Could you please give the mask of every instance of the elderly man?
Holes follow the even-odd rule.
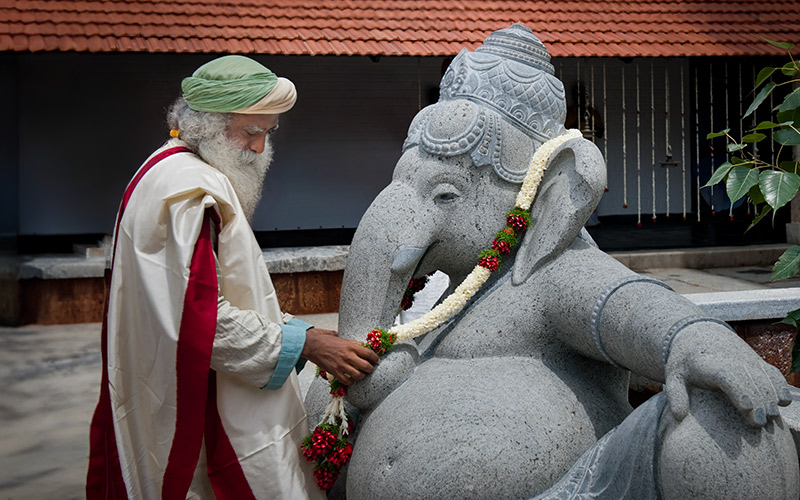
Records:
[[[103,322],[103,368],[100,399],[92,423],[87,498],[303,498],[321,495],[306,461],[299,459],[298,445],[309,429],[295,372],[308,359],[346,383],[360,380],[371,372],[378,355],[354,341],[341,339],[332,331],[317,329],[280,311],[273,286],[248,221],[261,197],[262,184],[273,154],[268,136],[278,128],[279,115],[291,109],[296,99],[295,86],[250,58],[226,55],[202,66],[182,83],[183,95],[171,108],[168,118],[173,138],[146,160],[126,189],[117,218],[107,311]]]

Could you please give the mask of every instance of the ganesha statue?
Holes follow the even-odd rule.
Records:
[[[606,498],[612,499],[761,498],[796,500],[800,491],[800,471],[795,443],[779,407],[791,403],[790,391],[780,371],[767,364],[722,321],[709,316],[659,281],[636,274],[597,248],[583,227],[598,203],[606,185],[604,160],[594,143],[564,129],[565,93],[544,46],[526,26],[516,25],[492,33],[476,51],[462,50],[443,75],[439,102],[421,110],[413,120],[391,183],[378,195],[361,220],[352,243],[342,286],[339,335],[362,341],[368,332],[392,325],[408,283],[438,270],[450,276],[451,286],[439,309],[420,323],[396,328],[398,341],[369,377],[347,388],[346,401],[358,424],[351,434],[352,458],[340,477],[335,494],[349,499]],[[633,411],[627,399],[631,372],[664,383],[664,391]],[[320,418],[329,398],[327,384],[314,383],[306,401],[311,420]]]

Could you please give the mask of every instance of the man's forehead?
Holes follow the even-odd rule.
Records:
[[[260,129],[269,130],[275,127],[278,123],[280,114],[241,114],[233,113],[232,116],[231,126],[252,129]]]

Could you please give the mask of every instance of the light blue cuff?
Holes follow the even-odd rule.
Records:
[[[312,325],[293,317],[288,323],[281,325],[282,333],[282,344],[278,362],[270,380],[262,389],[269,390],[276,390],[282,387],[292,370],[299,367],[298,372],[304,365],[306,360],[300,356],[304,346],[306,335],[305,333],[307,329],[312,328]]]

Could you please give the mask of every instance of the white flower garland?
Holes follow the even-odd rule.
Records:
[[[450,296],[423,316],[409,323],[402,325],[396,325],[387,331],[391,334],[396,336],[396,341],[401,342],[415,338],[431,331],[459,312],[488,279],[492,271],[482,266],[476,266],[472,271]],[[529,166],[528,171],[516,199],[515,208],[529,210],[547,167],[548,162],[554,151],[566,141],[583,136],[578,129],[571,129],[565,133],[549,140],[537,148]]]

